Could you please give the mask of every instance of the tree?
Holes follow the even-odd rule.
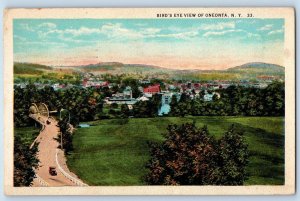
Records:
[[[112,103],[111,106],[112,109],[117,109],[118,108],[118,104],[116,103]]]
[[[153,185],[204,185],[213,183],[214,179],[213,177],[214,163],[217,155],[215,149],[215,141],[208,133],[207,127],[199,129],[193,124],[188,123],[180,126],[174,125],[169,125],[166,140],[160,145],[151,145],[151,157],[150,161],[147,165],[150,171],[146,178],[146,183]]]
[[[38,168],[38,165],[39,161],[37,158],[38,148],[38,144],[36,144],[30,149],[28,145],[23,143],[20,138],[20,137],[15,136],[14,141],[14,176],[13,174],[14,182],[14,186],[20,187],[23,186],[29,186],[32,184],[33,180],[35,177],[35,173],[33,168]]]
[[[128,118],[130,115],[130,111],[127,104],[122,104],[121,107],[121,117],[124,118]]]
[[[58,126],[60,129],[60,133],[56,139],[60,144],[60,148],[62,146],[66,154],[73,150],[73,141],[72,143],[73,138],[71,130],[71,126],[68,122],[68,118],[64,118],[58,122]],[[61,142],[61,140],[62,141],[62,145]],[[62,136],[62,140],[61,139]]]
[[[151,150],[150,152],[151,158],[146,167],[149,167],[149,172],[145,177],[145,181],[151,185],[242,185],[246,177],[246,173],[245,168],[248,162],[248,158],[249,156],[246,143],[241,133],[236,131],[234,127],[231,127],[219,141],[215,140],[215,138],[211,137],[206,126],[200,129],[196,127],[194,123],[188,123],[179,126],[177,125],[169,125],[165,141],[161,144],[151,144]]]
[[[249,153],[247,148],[248,146],[246,143],[242,132],[237,131],[233,124],[231,127],[223,136],[219,141],[218,152],[219,160],[219,164],[218,173],[219,175],[216,183],[220,185],[242,185],[246,177],[246,172],[245,168],[248,163]]]

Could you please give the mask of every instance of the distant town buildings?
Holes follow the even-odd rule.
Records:
[[[129,109],[133,108],[134,104],[140,101],[149,101],[155,94],[159,94],[161,97],[161,106],[158,111],[158,115],[162,116],[168,114],[171,109],[170,105],[174,96],[175,96],[177,101],[179,101],[183,93],[191,99],[200,98],[204,101],[207,102],[213,101],[213,97],[220,98],[220,90],[225,89],[231,86],[236,86],[249,87],[263,89],[267,87],[269,83],[279,78],[275,76],[257,76],[257,79],[253,81],[245,80],[234,81],[222,80],[216,80],[204,82],[186,81],[185,82],[179,81],[167,82],[159,84],[150,84],[154,81],[151,78],[147,79],[139,79],[137,88],[140,96],[136,98],[133,98],[133,92],[130,86],[121,87],[125,89],[121,93],[117,92],[113,94],[109,94],[104,100],[104,104],[110,105],[114,103],[119,104],[127,104]],[[52,83],[46,82],[48,84],[40,82],[30,83],[32,84],[39,89],[41,89],[47,86],[52,87],[55,91],[60,90],[64,90],[73,87],[77,87],[87,89],[90,87],[100,88],[104,87],[120,89],[121,85],[120,82],[113,82],[111,83],[106,79],[102,77],[96,76],[90,73],[82,75],[80,82],[73,85],[69,83],[67,84],[62,82]],[[24,88],[29,84],[29,82],[19,82],[14,84],[14,87]],[[161,87],[161,86],[163,86],[163,91]],[[115,89],[111,91],[116,91]]]
[[[132,90],[130,86],[128,86],[124,89],[123,93],[117,93],[112,95],[112,97],[106,97],[104,101],[105,101],[106,104],[111,105],[112,103],[121,104],[134,105],[138,100],[132,97]]]
[[[95,87],[97,88],[107,86],[109,85],[109,83],[105,81],[97,80],[96,80],[92,78],[84,78],[82,82],[82,86],[85,87]]]

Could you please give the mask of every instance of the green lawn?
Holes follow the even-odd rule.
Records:
[[[245,137],[249,145],[250,155],[250,162],[247,168],[249,179],[244,183],[247,185],[254,185],[258,184],[263,185],[269,184],[278,185],[284,184],[284,117],[187,117],[183,118],[173,117],[164,117],[162,118],[133,118],[126,122],[114,119],[89,122],[92,126],[88,128],[78,128],[74,135],[73,141],[75,150],[68,157],[68,166],[73,171],[84,181],[91,185],[143,185],[143,176],[147,171],[144,165],[149,160],[149,149],[147,145],[147,141],[155,141],[159,142],[164,139],[161,134],[166,132],[166,128],[168,124],[175,123],[180,124],[186,122],[191,122],[195,121],[197,126],[201,127],[207,124],[210,134],[218,138],[228,129],[231,124],[235,124],[237,128],[245,132]]]
[[[14,134],[15,136],[19,136],[24,144],[27,144],[29,147],[31,144],[35,139],[38,135],[40,130],[40,128],[30,127],[14,127]]]

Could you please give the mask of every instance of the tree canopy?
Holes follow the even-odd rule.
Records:
[[[247,145],[244,140],[241,132],[239,132],[232,126],[219,141],[209,135],[209,132],[206,126],[200,129],[195,126],[195,124],[188,123],[179,126],[177,125],[169,125],[165,141],[161,144],[151,144],[151,159],[147,165],[149,172],[145,178],[146,182],[151,185],[242,185],[246,177],[245,172],[245,168],[248,162],[248,154]]]

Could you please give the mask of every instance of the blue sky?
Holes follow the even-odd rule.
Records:
[[[142,63],[170,68],[191,69],[222,69],[250,62],[265,62],[283,65],[284,39],[284,19],[221,19],[215,18],[213,19],[15,19],[13,24],[14,36],[14,60],[20,62],[30,62],[56,66],[71,65],[79,65],[103,62]]]

